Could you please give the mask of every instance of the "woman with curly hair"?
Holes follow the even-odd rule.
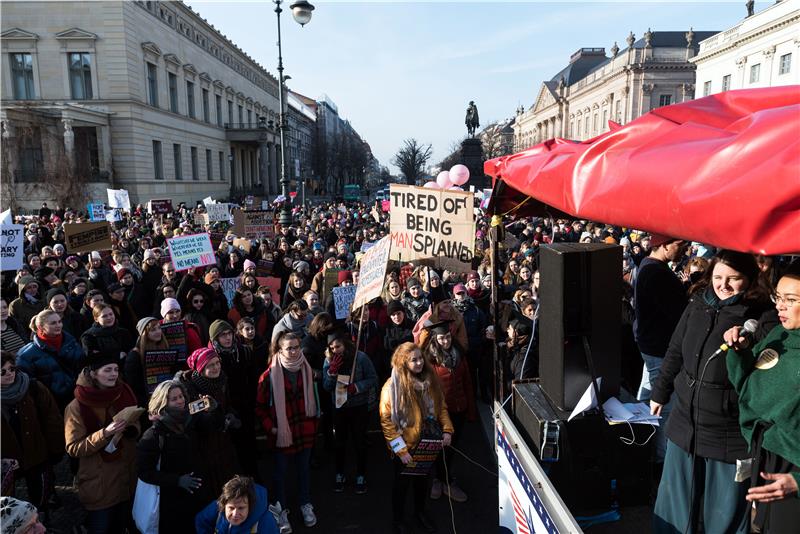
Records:
[[[238,324],[241,319],[247,317],[251,318],[255,325],[257,335],[263,338],[267,338],[272,330],[273,325],[270,320],[270,317],[262,300],[257,298],[254,291],[243,285],[236,289],[233,301],[233,305],[228,313],[228,322],[233,325]]]

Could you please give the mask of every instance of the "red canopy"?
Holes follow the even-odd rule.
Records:
[[[499,215],[513,209],[518,215],[538,215],[562,212],[573,217],[650,231],[730,249],[766,254],[800,253],[800,85],[725,92],[685,103],[659,108],[621,127],[612,124],[612,130],[584,143],[554,138],[522,152],[485,162],[484,171],[495,179],[491,210]]]

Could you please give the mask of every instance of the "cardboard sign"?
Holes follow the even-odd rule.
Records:
[[[237,238],[233,240],[232,244],[236,249],[245,253],[245,254],[249,254],[251,250],[252,244],[250,239],[241,238]]]
[[[385,236],[368,249],[361,260],[359,274],[359,279],[357,289],[354,300],[353,306],[357,308],[379,296],[383,288],[384,278],[390,254],[391,244],[391,240],[390,236]]]
[[[261,286],[265,286],[270,288],[272,297],[272,301],[280,307],[281,299],[280,289],[281,285],[281,279],[276,277],[256,277],[260,287]]]
[[[168,246],[174,267],[178,271],[186,270],[192,267],[197,267],[216,264],[217,262],[208,233],[201,233],[167,239]]]
[[[323,281],[323,295],[320,295],[320,300],[321,304],[327,302],[327,298],[330,294],[332,288],[338,286],[338,274],[341,269],[326,269]]]
[[[409,452],[412,457],[412,461],[405,466],[401,474],[405,475],[424,476],[429,473],[442,449],[442,441],[438,440],[425,439],[421,439],[414,449]]]
[[[72,253],[77,253],[104,250],[110,250],[112,246],[110,225],[105,221],[98,222],[64,224],[65,239],[67,252]]]
[[[129,211],[131,207],[128,190],[123,189],[107,189],[108,201],[109,208],[118,208]]]
[[[274,267],[274,262],[267,260],[256,260],[256,277],[266,277],[272,275]]]
[[[145,373],[145,383],[148,395],[152,395],[157,385],[164,381],[172,379],[178,369],[178,354],[176,350],[150,350],[145,351],[144,358],[145,365],[144,369]]]
[[[334,287],[332,290],[335,309],[335,313],[336,319],[345,319],[349,314],[352,308],[352,305],[356,295],[356,286],[350,285],[351,286],[339,287]]]
[[[178,321],[174,322],[161,324],[162,334],[167,341],[171,350],[176,351],[176,365],[184,366],[188,356],[188,349],[186,339],[185,326],[183,321]]]
[[[437,267],[459,271],[470,270],[474,252],[474,195],[468,192],[433,189],[393,184],[390,187],[391,214],[390,227],[392,244],[390,258],[406,262],[416,260],[431,260]]]
[[[233,212],[234,218],[234,231],[237,235],[250,238],[262,238],[273,239],[275,235],[273,220],[273,212],[264,210],[237,210]]]
[[[3,224],[0,228],[0,270],[17,270],[22,268],[25,256],[24,251],[24,226],[15,224]]]
[[[103,203],[88,203],[87,206],[87,212],[91,221],[93,222],[106,220],[106,211]]]
[[[206,210],[208,218],[208,221],[212,222],[223,221],[228,221],[229,216],[228,207],[228,203],[216,203],[214,204],[206,204]]]
[[[148,211],[152,214],[170,214],[174,211],[173,208],[171,199],[151,199],[148,204]]]
[[[195,213],[194,216],[193,221],[195,226],[204,226],[209,223],[209,218],[207,214],[205,213]]]
[[[229,278],[220,278],[221,286],[222,290],[228,302],[229,308],[233,307],[233,300],[236,290],[240,284],[240,277],[231,277]]]

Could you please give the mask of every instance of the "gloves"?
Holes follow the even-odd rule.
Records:
[[[188,473],[190,474],[181,475],[178,480],[178,486],[191,494],[202,485],[202,479],[196,477],[192,477],[193,473]]]
[[[350,383],[347,387],[347,391],[348,395],[354,395],[358,393],[358,389],[355,383]]]
[[[337,355],[332,358],[329,365],[328,373],[331,375],[337,375],[340,368],[343,362],[342,356]]]
[[[228,413],[225,417],[225,422],[224,424],[226,429],[230,428],[235,430],[241,428],[242,423],[241,423],[240,419],[236,417],[233,413]]]

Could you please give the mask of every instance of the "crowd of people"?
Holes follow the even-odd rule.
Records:
[[[381,428],[393,466],[392,529],[406,532],[408,492],[412,494],[414,522],[428,533],[438,529],[426,506],[430,498],[467,502],[451,452],[477,417],[477,402],[488,402],[513,381],[538,376],[539,269],[539,247],[554,242],[603,242],[623,247],[619,284],[624,284],[622,383],[664,419],[656,459],[663,472],[654,514],[659,531],[748,532],[753,502],[762,532],[789,532],[779,525],[798,524],[797,490],[799,477],[797,365],[800,330],[800,273],[773,259],[712,249],[696,243],[583,221],[507,218],[492,287],[489,219],[476,209],[475,260],[460,270],[439,269],[416,262],[389,262],[381,296],[337,319],[333,288],[358,284],[360,258],[370,245],[388,234],[388,213],[364,204],[325,203],[294,211],[292,225],[275,225],[275,237],[250,240],[245,247],[226,223],[199,224],[194,216],[204,208],[181,205],[169,215],[152,215],[140,205],[113,224],[112,249],[71,255],[64,245],[64,225],[88,220],[85,213],[43,206],[37,215],[17,218],[25,227],[25,266],[17,271],[3,271],[0,323],[2,338],[2,396],[3,532],[7,532],[6,507],[25,532],[35,532],[60,500],[54,490],[54,465],[69,463],[89,534],[146,531],[144,524],[157,525],[161,532],[292,532],[292,520],[311,528],[319,522],[312,502],[322,491],[368,493],[368,429]],[[166,239],[206,231],[219,236],[215,264],[178,271],[170,259]],[[444,448],[427,477],[404,475],[421,439],[440,441]],[[328,488],[311,487],[310,467],[320,447],[334,452],[335,476]],[[146,497],[153,486],[159,489],[159,511],[147,516]],[[740,337],[739,328],[749,317],[760,321],[752,338]],[[752,479],[733,482],[746,459],[753,459]],[[736,349],[726,356],[714,353],[724,337]],[[297,495],[287,495],[287,478],[295,476]],[[236,279],[234,295],[226,294],[222,281]],[[496,385],[493,345],[502,363]],[[29,504],[13,498],[24,483]],[[492,289],[500,302],[493,321]],[[258,468],[268,458],[270,469]]]

